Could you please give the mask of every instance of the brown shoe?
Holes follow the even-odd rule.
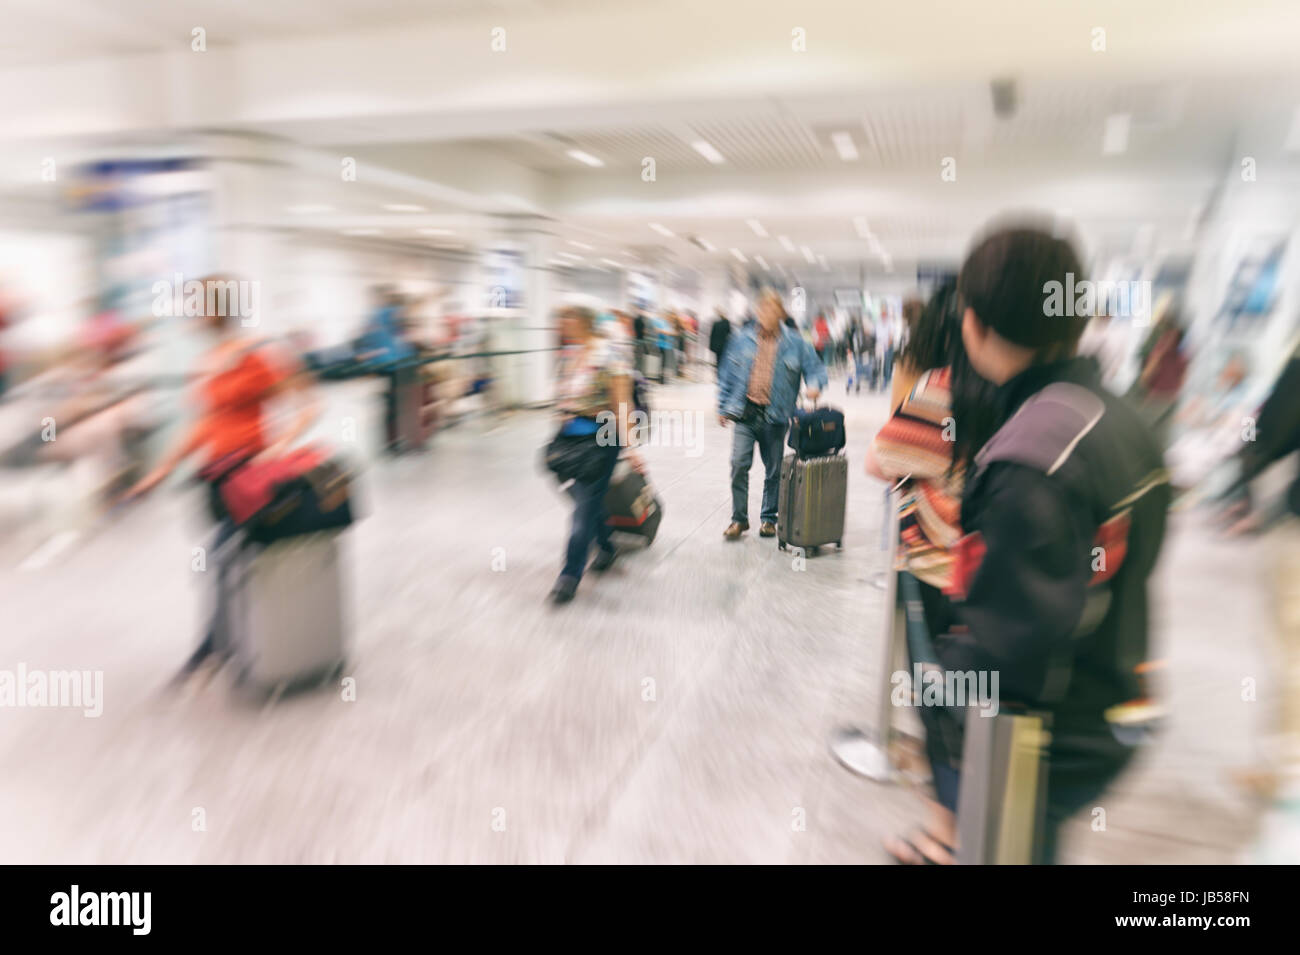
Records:
[[[748,523],[732,522],[724,532],[724,538],[731,541],[737,540],[745,532],[749,529]]]
[[[760,537],[767,538],[775,536],[776,532],[776,526],[771,522],[763,522],[760,527],[759,533]]]

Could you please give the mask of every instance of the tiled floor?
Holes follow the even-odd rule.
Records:
[[[585,580],[574,604],[555,611],[542,602],[557,569],[568,516],[566,502],[537,467],[548,419],[537,412],[466,422],[440,435],[426,455],[373,462],[364,478],[365,517],[347,539],[356,700],[332,691],[286,699],[265,712],[233,701],[220,683],[180,701],[159,693],[200,628],[206,580],[190,564],[205,535],[195,492],[165,491],[40,566],[18,569],[23,556],[1,546],[4,620],[0,665],[104,670],[105,709],[97,720],[66,710],[0,710],[0,861],[116,862],[877,862],[880,838],[916,811],[909,792],[860,781],[833,762],[825,742],[833,726],[872,718],[880,680],[882,596],[869,580],[881,567],[882,487],[861,472],[862,452],[885,411],[880,397],[833,398],[847,409],[852,466],[845,548],[799,562],[753,534],[732,545],[720,538],[728,517],[727,432],[712,419],[710,386],[683,383],[659,391],[655,406],[700,414],[699,448],[653,446],[646,453],[666,511],[654,547],[625,557],[607,577]],[[1234,861],[1251,842],[1260,810],[1228,783],[1227,771],[1253,761],[1279,685],[1266,656],[1272,625],[1257,545],[1216,541],[1191,518],[1179,518],[1161,566],[1156,615],[1173,713],[1165,736],[1105,802],[1108,828],[1072,827],[1066,862]],[[322,434],[337,437],[350,416],[361,425],[363,447],[374,445],[367,386],[332,388]],[[1245,677],[1258,678],[1259,703],[1240,701]]]

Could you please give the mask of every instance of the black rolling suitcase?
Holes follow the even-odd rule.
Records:
[[[624,463],[619,463],[616,468],[604,501],[608,524],[612,530],[639,536],[648,547],[653,541],[662,518],[662,506],[655,493],[653,487],[646,478]]]
[[[788,455],[782,460],[777,528],[778,546],[783,550],[790,546],[813,549],[831,542],[842,548],[846,508],[848,464],[845,456],[836,454],[821,457],[801,458],[796,455]]]

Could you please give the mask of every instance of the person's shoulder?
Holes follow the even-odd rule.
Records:
[[[1057,381],[1040,390],[1025,401],[1020,408],[990,439],[976,456],[977,464],[990,464],[996,461],[1013,461],[1051,474],[1066,461],[1082,439],[1091,430],[1107,411],[1106,401],[1091,389],[1071,382]]]
[[[952,373],[950,365],[938,368],[931,369],[923,373],[920,380],[925,382],[927,387],[941,388],[946,389],[950,387]]]
[[[280,379],[293,377],[302,369],[301,363],[296,353],[286,341],[264,336],[244,339],[244,346],[240,353],[239,367],[249,371],[271,376]]]
[[[1067,485],[1050,477],[1040,468],[1032,464],[1011,460],[999,460],[988,465],[971,484],[967,492],[967,502],[970,506],[964,510],[963,516],[973,530],[999,526],[1012,529],[1015,535],[1042,540],[1060,538],[1063,542],[1068,541],[1066,530],[1077,507],[1078,497]]]

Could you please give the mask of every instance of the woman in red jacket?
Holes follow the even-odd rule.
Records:
[[[197,421],[154,469],[131,490],[131,496],[144,494],[158,485],[186,459],[201,454],[200,476],[207,485],[209,509],[218,526],[210,551],[216,565],[219,596],[222,592],[237,528],[221,503],[220,486],[237,468],[255,459],[281,456],[308,430],[318,411],[306,377],[299,373],[295,360],[263,340],[242,334],[240,324],[232,314],[220,314],[210,306],[221,298],[212,293],[205,296],[209,307],[202,321],[214,342],[200,363],[195,393],[200,409]],[[223,656],[225,650],[220,599],[204,638],[175,679],[181,684],[204,663]],[[295,408],[288,427],[272,436],[270,407],[286,398]],[[214,277],[204,281],[206,294],[225,279]]]

